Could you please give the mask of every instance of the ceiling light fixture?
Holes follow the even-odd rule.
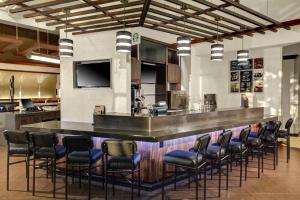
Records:
[[[123,23],[123,30],[116,33],[116,51],[119,53],[127,53],[131,52],[132,40],[132,36],[131,32],[125,30],[126,25],[125,24],[125,5],[126,1],[124,0],[123,2],[124,8]]]
[[[190,56],[191,52],[191,38],[188,36],[181,36],[177,37],[177,52],[178,56]],[[184,32],[186,32],[186,18],[184,15]],[[184,6],[183,9],[185,9]]]
[[[211,47],[211,60],[214,61],[222,61],[224,56],[224,45],[222,44],[217,43],[219,42],[219,28],[218,21],[220,20],[216,19],[217,23],[217,42],[216,44],[212,44]]]
[[[242,50],[238,50],[237,52],[237,56],[238,64],[241,65],[246,65],[248,64],[249,54],[249,50],[244,50],[244,36],[242,39]]]
[[[56,64],[60,64],[60,60],[59,57],[41,53],[40,38],[39,30],[39,26],[37,23],[37,41],[39,45],[39,52],[31,52],[27,53],[26,57],[29,59],[38,61],[43,62],[51,63]],[[48,44],[48,32],[47,34],[47,46]]]
[[[52,56],[44,54],[33,52],[31,52],[27,54],[27,58],[30,59],[43,62],[58,64],[60,64],[60,59],[58,57],[54,56]]]
[[[69,11],[67,10],[65,11],[66,15],[66,22],[65,20],[66,26],[65,31],[66,35],[65,38],[61,38],[59,41],[59,53],[60,57],[67,58],[73,57],[73,40],[69,39],[68,40],[67,33],[68,17]]]

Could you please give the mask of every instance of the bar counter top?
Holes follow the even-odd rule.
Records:
[[[253,113],[261,110],[261,108],[254,108],[249,116],[249,112],[246,117],[241,117],[238,115],[234,118],[226,112],[225,115],[220,118],[217,112],[180,114],[179,121],[176,117],[177,122],[171,126],[166,125],[165,128],[160,128],[156,130],[150,129],[145,130],[142,128],[136,127],[131,130],[125,129],[116,122],[113,128],[105,128],[97,126],[91,123],[56,121],[51,121],[21,126],[21,130],[53,132],[63,134],[84,135],[88,135],[96,137],[126,139],[139,141],[154,142],[159,142],[195,135],[242,126],[246,126],[251,124],[255,124],[261,122],[265,122],[273,120],[277,120],[277,116],[273,116],[262,114],[261,112],[257,115],[253,115]],[[236,114],[231,108],[227,112]],[[196,115],[192,117],[188,114],[202,114],[200,115]],[[203,115],[207,116],[204,121]],[[123,115],[116,115],[117,118]],[[190,117],[194,121],[189,121]],[[243,114],[246,109],[243,109]],[[239,112],[238,109],[234,111]]]

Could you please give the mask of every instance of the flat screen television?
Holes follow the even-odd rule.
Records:
[[[77,88],[85,88],[104,87],[110,87],[110,80],[111,74],[110,76],[111,68],[111,60],[107,59],[103,60],[87,61],[74,62],[74,87]]]
[[[144,62],[141,66],[141,83],[144,84],[156,84],[157,82],[157,73],[158,67],[156,65],[144,64]]]

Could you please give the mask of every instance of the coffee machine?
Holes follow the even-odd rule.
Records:
[[[204,106],[208,108],[211,111],[216,110],[217,107],[216,94],[204,94]]]

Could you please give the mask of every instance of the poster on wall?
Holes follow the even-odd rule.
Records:
[[[253,69],[253,59],[248,59],[248,62],[243,64],[239,64],[240,71],[241,70],[249,70]]]
[[[247,70],[249,71],[241,71],[240,78],[240,92],[252,92],[252,70]]]
[[[263,63],[263,58],[255,58],[254,61],[254,69],[263,69],[264,68]]]
[[[239,81],[239,72],[237,71],[233,72],[231,72],[231,79],[230,77],[231,82],[235,82]]]
[[[231,82],[230,85],[230,92],[233,93],[239,93],[240,89],[240,83],[238,82]]]
[[[258,81],[254,81],[254,92],[263,92],[263,80],[256,80]]]
[[[255,81],[259,81],[257,80],[263,81],[264,70],[262,69],[254,69],[253,72],[253,80]]]
[[[238,65],[238,61],[237,60],[233,60],[231,61],[230,62],[230,71],[236,71],[240,70],[240,66]]]

